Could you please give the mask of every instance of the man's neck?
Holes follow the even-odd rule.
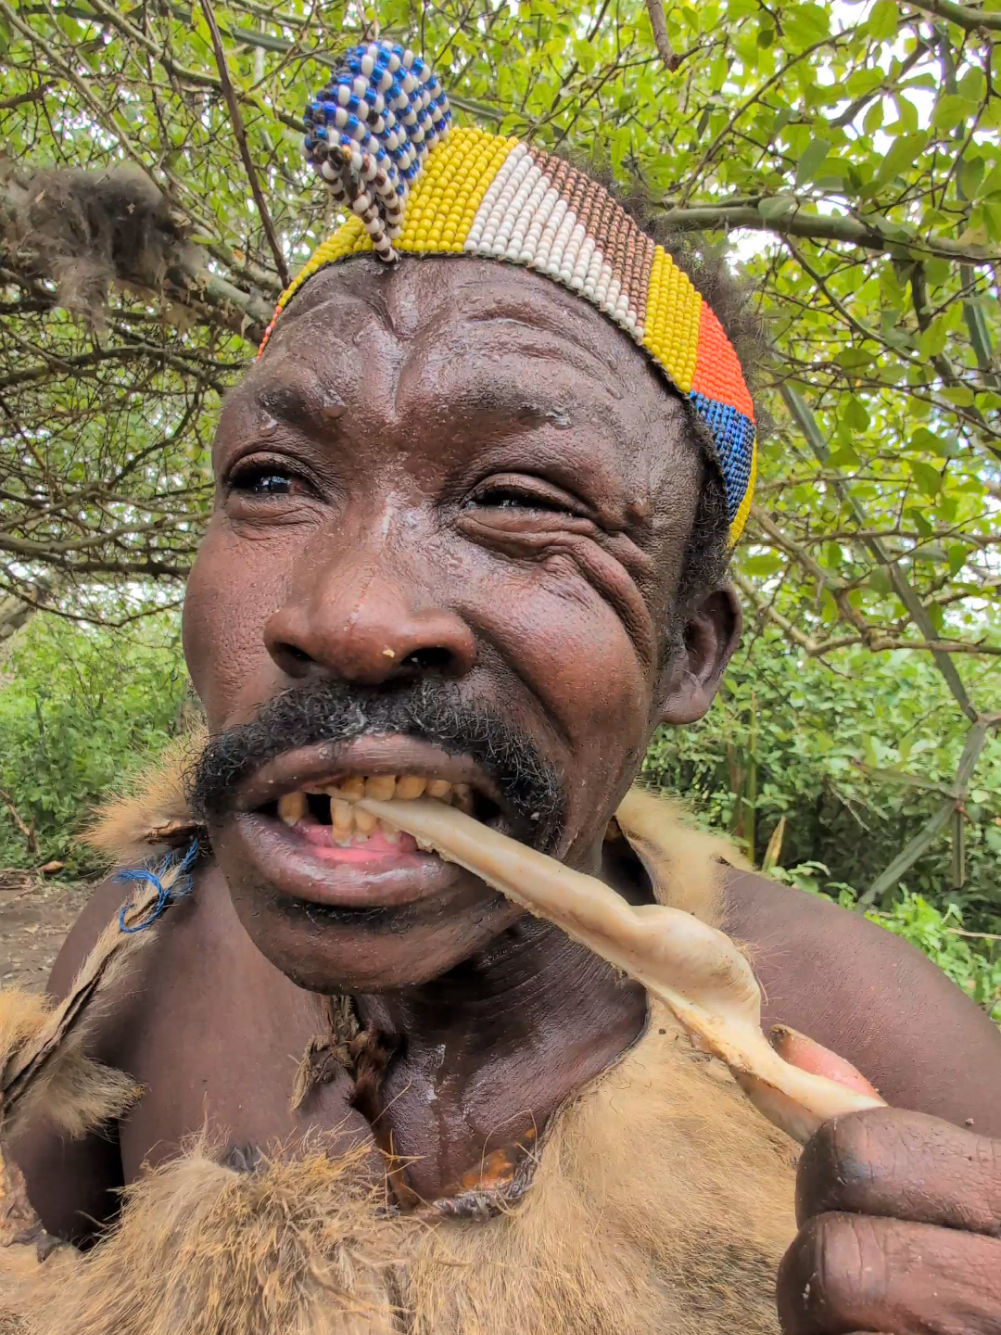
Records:
[[[549,924],[527,917],[494,941],[486,951],[427,984],[382,995],[356,997],[360,1020],[379,1034],[389,1058],[375,1098],[378,1106],[369,1109],[379,1142],[407,1160],[406,1184],[424,1200],[452,1194],[467,1184],[481,1163],[513,1163],[536,1142],[552,1112],[570,1095],[612,1063],[640,1034],[646,1015],[645,993]]]

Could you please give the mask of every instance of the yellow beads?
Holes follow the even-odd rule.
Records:
[[[702,299],[687,277],[673,262],[661,246],[656,246],[649,282],[644,325],[643,344],[660,363],[680,390],[687,395],[691,390],[696,364]]]
[[[500,167],[517,143],[515,139],[502,139],[475,128],[455,128],[429,157],[422,175],[415,184],[407,201],[405,225],[402,234],[393,244],[399,252],[460,253],[482,199]]]
[[[734,547],[742,532],[749,514],[756,485],[758,449],[756,435],[752,444],[752,452],[750,470],[747,486],[737,511],[730,525],[729,534],[730,547]]]
[[[320,245],[280,297],[278,305],[279,312],[285,308],[292,297],[311,276],[324,267],[352,254],[374,250],[373,242],[366,232],[362,220],[353,215],[329,238]]]

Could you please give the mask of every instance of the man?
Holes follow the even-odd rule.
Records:
[[[211,736],[195,772],[194,805],[117,815],[154,839],[203,830],[189,895],[167,888],[121,922],[131,933],[176,898],[146,943],[106,985],[87,1034],[89,1056],[134,1078],[143,1094],[113,1125],[72,1141],[50,1124],[42,1091],[12,1147],[47,1233],[93,1251],[54,1254],[38,1328],[117,1332],[769,1330],[777,1314],[787,1333],[996,1331],[1001,1319],[1001,1038],[983,1015],[919,953],[855,916],[741,870],[726,870],[713,904],[718,855],[668,821],[661,847],[674,887],[665,891],[610,825],[656,726],[701,718],[740,634],[740,613],[723,572],[750,502],[754,465],[750,402],[728,340],[686,278],[593,182],[507,141],[447,128],[447,106],[431,75],[407,54],[376,45],[358,51],[313,109],[309,151],[336,195],[356,213],[287,293],[261,359],[226,401],[214,448],[218,503],[186,593],[184,647]],[[636,905],[659,895],[720,923],[748,949],[766,998],[765,1014],[851,1061],[891,1106],[827,1123],[807,1145],[798,1169],[795,1225],[788,1212],[788,1156],[717,1069],[684,1049],[666,1016],[599,958],[351,804],[361,792],[402,801],[422,791],[610,883]],[[100,889],[65,943],[49,988],[64,997],[91,949],[110,950],[124,889],[113,881]],[[789,1053],[803,1065],[837,1072],[829,1053],[794,1038]]]

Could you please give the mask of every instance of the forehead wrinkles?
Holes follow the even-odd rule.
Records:
[[[389,408],[406,378],[415,389],[424,369],[434,368],[429,390],[446,387],[453,407],[476,410],[478,396],[472,380],[467,386],[456,363],[465,351],[480,363],[474,380],[489,390],[491,378],[498,382],[497,409],[503,411],[519,372],[518,357],[562,364],[571,377],[576,373],[588,417],[596,411],[627,447],[629,479],[652,499],[680,466],[679,454],[688,454],[681,400],[637,347],[589,305],[544,277],[492,261],[460,257],[404,258],[391,269],[361,256],[322,271],[309,282],[279,322],[266,354],[245,379],[248,408],[265,385],[322,406],[322,401],[348,377],[363,376],[371,391],[384,376]],[[537,373],[525,400],[566,394],[567,378]]]
[[[279,322],[264,360],[273,349],[282,348],[294,331],[298,341],[328,338],[346,327],[355,311],[360,319],[373,316],[402,343],[426,335],[443,336],[450,327],[491,325],[490,336],[500,339],[502,325],[551,336],[553,351],[559,351],[568,363],[592,375],[604,373],[614,389],[624,380],[650,378],[668,398],[673,391],[652,372],[642,351],[589,304],[541,276],[515,266],[464,256],[415,258],[407,255],[390,269],[366,257],[358,257],[320,271],[306,285]]]

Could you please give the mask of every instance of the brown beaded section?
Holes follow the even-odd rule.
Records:
[[[655,245],[639,228],[618,202],[613,199],[604,188],[560,159],[536,149],[530,149],[533,160],[550,179],[553,186],[577,215],[578,220],[600,249],[614,276],[619,279],[630,307],[639,322],[644,316]]]
[[[635,299],[636,308],[642,320],[646,310],[649,285],[656,247],[654,241],[636,227],[637,242],[637,267],[635,280],[637,295]]]

